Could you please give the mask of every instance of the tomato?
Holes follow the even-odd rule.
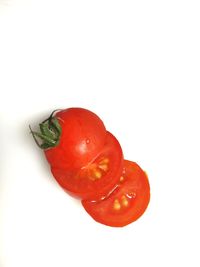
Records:
[[[109,226],[121,227],[131,223],[139,218],[143,214],[147,207],[150,199],[150,188],[149,184],[148,179],[145,173],[136,163],[125,160],[124,163],[124,169],[123,171],[117,187],[113,192],[104,199],[100,201],[94,202],[95,201],[82,200],[82,204],[85,209],[96,221]]]
[[[105,143],[103,147],[94,158],[81,168],[68,169],[64,169],[52,166],[51,170],[53,175],[57,181],[64,189],[72,194],[81,198],[93,200],[99,200],[110,192],[116,185],[121,175],[123,167],[123,155],[121,147],[119,143],[115,137],[111,133],[107,132],[106,139]]]
[[[111,133],[107,131],[101,119],[95,114],[87,109],[79,108],[69,108],[62,110],[53,112],[46,120],[39,124],[40,132],[35,132],[30,128],[32,135],[39,147],[43,149],[47,160],[50,165],[51,171],[56,180],[62,188],[71,194],[82,199],[82,204],[86,211],[98,222],[109,226],[122,227],[136,220],[143,214],[147,207],[150,200],[150,188],[148,179],[145,173],[136,163],[129,161],[123,159],[123,153],[120,145],[118,141]]]
[[[60,111],[56,113],[52,113],[51,116],[40,124],[40,133],[30,130],[36,142],[44,151],[47,159],[51,167],[55,167],[69,170],[70,169],[80,168],[84,166],[90,162],[99,152],[103,147],[105,143],[106,137],[106,130],[104,125],[100,118],[97,115],[90,111],[82,108],[69,108]],[[39,138],[41,142],[38,141]]]
[[[100,118],[97,115],[90,111],[82,108],[70,108],[61,111],[55,114],[55,117],[58,121],[62,130],[58,146],[45,150],[45,154],[48,161],[52,167],[56,167],[65,169],[69,169],[80,168],[84,166],[90,162],[99,152],[103,147],[105,143],[106,135],[106,130],[104,125]]]

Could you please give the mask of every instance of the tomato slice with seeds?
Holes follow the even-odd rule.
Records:
[[[82,204],[85,209],[94,220],[101,223],[109,226],[120,227],[124,226],[131,223],[139,218],[143,214],[147,207],[150,199],[150,188],[147,176],[143,170],[135,163],[130,161],[124,160],[124,168],[117,187],[110,195],[104,199],[100,201],[94,202],[95,201],[82,200]]]
[[[63,169],[59,168],[51,167],[52,174],[60,185],[67,191],[73,195],[85,199],[94,200],[98,200],[107,195],[116,185],[121,175],[123,167],[123,155],[121,147],[118,141],[111,133],[107,132],[105,145],[93,160],[86,165],[81,168],[75,169]]]

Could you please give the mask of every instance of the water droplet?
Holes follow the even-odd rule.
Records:
[[[136,193],[134,192],[130,192],[126,194],[127,197],[131,199],[136,197]]]

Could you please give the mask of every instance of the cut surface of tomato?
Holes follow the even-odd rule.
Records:
[[[146,174],[139,166],[139,165],[133,162],[125,160],[124,165],[123,171],[119,180],[118,185],[114,191],[104,199],[99,201],[94,201],[82,200],[82,204],[85,209],[93,219],[100,223],[104,224],[109,226],[120,227],[127,225],[136,220],[143,214],[147,207],[150,200],[150,188],[148,179]]]
[[[74,195],[83,199],[98,200],[107,195],[116,185],[121,175],[123,167],[123,155],[121,147],[119,143],[115,137],[111,133],[107,132],[106,139],[104,146],[99,152],[94,159],[89,162],[81,168],[73,169],[74,170],[52,167],[51,170],[53,175],[57,181],[65,190]]]

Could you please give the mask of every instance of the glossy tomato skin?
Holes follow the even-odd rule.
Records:
[[[84,166],[90,162],[99,152],[103,147],[105,143],[106,135],[106,130],[104,125],[101,119],[97,115],[90,111],[86,109],[80,108],[70,108],[59,111],[53,117],[57,118],[62,130],[59,142],[57,146],[50,148],[45,150],[45,154],[48,161],[52,168],[61,168],[67,170],[71,170],[78,169]]]
[[[122,227],[127,225],[138,219],[145,211],[149,203],[150,199],[150,187],[148,179],[145,173],[138,164],[125,160],[124,163],[124,169],[118,185],[114,191],[106,198],[101,201],[93,202],[86,200],[82,200],[82,204],[85,209],[93,219],[100,223],[104,224],[108,226],[118,227]]]
[[[120,145],[118,141],[111,133],[107,132],[106,139],[103,147],[93,159],[80,169],[79,168],[69,169],[68,170],[56,167],[51,167],[52,174],[62,188],[72,195],[79,198],[83,199],[94,200],[98,200],[107,195],[114,189],[121,175],[123,167],[123,153]]]

